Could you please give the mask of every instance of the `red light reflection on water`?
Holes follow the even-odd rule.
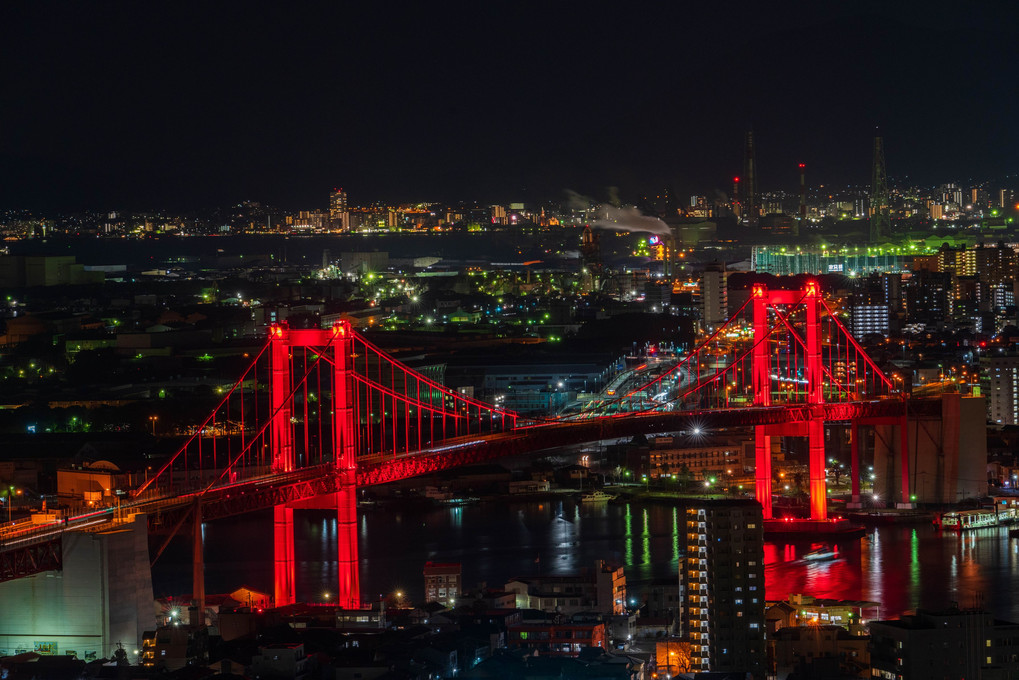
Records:
[[[888,527],[870,531],[863,539],[843,541],[833,545],[837,554],[830,559],[804,559],[805,554],[821,547],[822,543],[764,543],[766,596],[770,600],[786,599],[790,594],[803,594],[821,598],[869,601],[879,603],[879,616],[892,619],[917,608],[942,609],[954,602],[964,607],[988,607],[999,616],[1012,616],[1019,611],[1019,604],[1011,598],[1011,584],[1019,571],[1019,545],[1011,545],[1004,528],[981,529],[961,535],[922,526]]]
[[[803,558],[809,552],[823,550],[826,546],[820,543],[768,543],[764,546],[766,594],[769,600],[785,599],[792,594],[807,594],[820,598],[845,599],[863,599],[861,595],[862,587],[858,560],[855,567],[841,545],[830,546],[835,553],[834,557],[812,560]]]

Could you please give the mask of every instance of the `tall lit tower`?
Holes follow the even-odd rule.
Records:
[[[758,201],[756,178],[756,164],[753,131],[746,132],[744,163],[744,203],[748,224],[756,225],[759,213],[757,201]]]
[[[890,202],[886,176],[883,146],[883,137],[875,136],[874,140],[873,163],[870,203],[870,241],[875,242],[888,234],[890,230],[889,206]]]
[[[799,196],[799,216],[802,221],[806,218],[806,197],[805,174],[805,163],[799,163],[799,177],[800,181]]]
[[[335,188],[330,194],[330,216],[332,219],[336,219],[343,213],[347,212],[347,193],[341,188]]]
[[[350,216],[348,212],[347,199],[347,193],[341,188],[336,188],[330,193],[329,204],[329,213],[331,228],[343,231],[349,231],[350,227]]]

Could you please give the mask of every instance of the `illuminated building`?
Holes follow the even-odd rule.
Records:
[[[993,356],[981,359],[981,372],[987,382],[987,388],[986,393],[989,397],[988,410],[989,419],[993,422],[1000,425],[1014,425],[1019,424],[1019,356]]]
[[[347,212],[347,193],[341,188],[336,188],[330,193],[329,204],[330,217],[335,221],[340,217],[340,215]]]
[[[713,262],[705,265],[700,287],[701,299],[702,325],[709,332],[725,323],[728,317],[727,274],[724,263]]]
[[[849,247],[837,249],[818,248],[754,246],[752,250],[751,261],[753,271],[778,275],[815,274],[844,274],[855,277],[875,273],[905,272],[909,269],[909,263],[916,253],[912,248],[888,247],[871,247],[863,248]]]
[[[425,563],[423,571],[425,590],[425,598],[427,602],[437,602],[448,607],[455,607],[455,601],[461,591],[461,579],[462,567],[460,563],[439,563],[430,561]]]
[[[327,232],[329,228],[330,220],[329,214],[321,210],[315,210],[311,211],[300,211],[295,215],[288,215],[286,218],[286,223],[289,229],[294,232],[315,233]]]
[[[658,439],[649,454],[648,473],[652,479],[667,478],[678,478],[685,475],[691,480],[704,480],[719,476],[724,480],[742,477],[745,469],[742,453],[742,442],[735,440],[702,440],[695,442],[689,441],[682,446],[660,443]]]
[[[685,573],[687,614],[693,671],[744,672],[761,673],[765,663],[765,647],[763,517],[761,506],[752,500],[706,500],[687,507],[687,539]]]
[[[491,208],[491,222],[494,224],[499,224],[504,225],[508,222],[506,209],[504,206],[494,205]]]
[[[854,337],[863,338],[869,334],[877,334],[887,337],[890,332],[890,317],[889,306],[885,304],[864,304],[853,306],[851,310],[851,330]]]

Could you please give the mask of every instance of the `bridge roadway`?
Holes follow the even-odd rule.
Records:
[[[938,417],[941,412],[940,399],[911,400],[885,399],[875,401],[708,410],[642,413],[552,422],[535,421],[505,432],[456,438],[440,446],[408,453],[359,457],[357,487],[386,483],[457,467],[580,443],[699,428],[703,430],[803,422],[821,410],[825,421],[847,421],[857,419],[901,417],[907,407],[910,417]],[[151,531],[157,532],[177,527],[200,499],[204,522],[288,503],[296,503],[336,492],[340,487],[340,478],[331,463],[280,474],[263,474],[218,485],[169,490],[155,489],[110,508],[93,511],[51,523],[4,526],[0,532],[0,581],[51,568],[60,539],[64,532],[109,530],[141,513],[147,515]]]

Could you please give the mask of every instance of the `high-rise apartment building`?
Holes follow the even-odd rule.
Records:
[[[347,212],[347,193],[341,188],[335,188],[330,194],[329,207],[330,215],[334,220],[339,218],[339,215]]]
[[[706,263],[701,279],[701,299],[702,325],[706,330],[711,331],[725,323],[728,317],[727,276],[725,264],[721,262]]]
[[[851,329],[854,337],[862,338],[870,334],[877,334],[886,337],[890,334],[890,312],[888,304],[861,304],[852,306],[851,313]]]
[[[508,223],[508,219],[506,209],[504,206],[498,205],[491,205],[491,222],[494,224],[499,224],[504,225]]]
[[[1019,424],[1019,356],[990,356],[981,359],[981,372],[986,382],[986,394],[988,398],[988,415],[990,421],[1000,425],[1014,425]]]
[[[687,549],[684,570],[687,615],[691,645],[692,671],[743,672],[761,673],[765,665],[765,615],[763,528],[763,516],[760,504],[751,500],[699,501],[687,508]]]
[[[923,323],[928,330],[943,329],[953,313],[952,296],[952,274],[922,270],[913,272],[905,291],[906,306],[908,310],[907,323]]]

